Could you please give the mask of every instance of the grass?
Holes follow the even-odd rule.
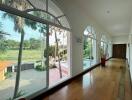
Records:
[[[41,51],[39,50],[23,50],[22,62],[33,62],[41,59]],[[7,60],[15,62],[17,62],[18,56],[18,50],[9,50],[7,51],[3,54],[0,55],[0,60]]]

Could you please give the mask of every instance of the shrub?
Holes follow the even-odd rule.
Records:
[[[10,72],[6,72],[4,75],[6,79],[12,77],[12,73]]]
[[[36,65],[36,68],[35,69],[39,71],[44,71],[46,69],[41,65]]]

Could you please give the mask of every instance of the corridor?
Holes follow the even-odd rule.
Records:
[[[74,80],[69,84],[65,86],[59,90],[52,94],[44,98],[43,100],[132,100],[131,94],[132,94],[130,82],[130,80],[128,66],[125,60],[118,59],[114,59],[114,58],[107,61],[107,64],[105,68],[100,67],[100,66],[78,78],[75,80]]]

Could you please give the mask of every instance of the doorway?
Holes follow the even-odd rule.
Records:
[[[112,57],[115,58],[127,59],[126,58],[126,44],[113,44],[113,53]]]

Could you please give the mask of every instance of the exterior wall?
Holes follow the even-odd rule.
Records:
[[[0,81],[5,79],[4,72],[4,70],[0,71]]]

